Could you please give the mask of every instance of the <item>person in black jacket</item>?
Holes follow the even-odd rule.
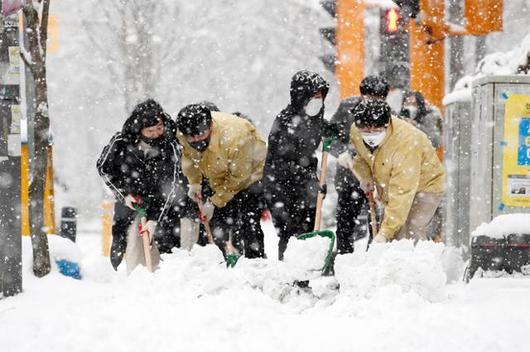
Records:
[[[185,199],[185,188],[181,185],[182,179],[180,175],[180,152],[176,137],[176,126],[158,103],[150,99],[138,105],[124,124],[121,132],[116,133],[105,148],[97,162],[98,172],[116,199],[112,231],[111,263],[116,270],[121,262],[127,246],[127,230],[134,220],[137,213],[135,206],[145,208],[147,223],[145,227],[149,233],[150,237],[154,237],[160,252],[171,252],[171,248],[178,244],[178,227],[179,213]]]
[[[355,150],[350,143],[350,130],[353,123],[353,116],[350,112],[361,100],[378,99],[385,100],[389,91],[389,85],[384,79],[376,75],[372,75],[364,78],[360,85],[361,97],[354,96],[344,99],[340,104],[338,109],[331,119],[331,123],[335,124],[335,127],[338,132],[337,139],[330,145],[330,153],[334,156],[338,158],[335,180],[335,186],[338,196],[338,201],[336,213],[337,228],[336,232],[337,240],[337,250],[339,254],[352,253],[354,249],[353,243],[355,239],[363,237],[360,228],[358,218],[366,201],[366,197],[364,193],[360,188],[359,183],[352,174],[351,168],[355,154]]]
[[[279,257],[281,261],[290,236],[312,231],[315,217],[316,200],[319,189],[319,181],[317,175],[318,161],[315,153],[323,137],[327,137],[329,125],[324,119],[324,102],[330,86],[318,73],[303,70],[296,73],[292,78],[290,90],[291,103],[275,118],[268,140],[268,149],[264,172],[265,196],[276,228],[279,234]]]

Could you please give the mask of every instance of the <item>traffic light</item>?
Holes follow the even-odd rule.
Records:
[[[384,78],[388,81],[390,86],[394,88],[407,89],[409,85],[410,79],[408,40],[408,36],[405,27],[407,16],[404,14],[402,9],[395,8],[380,9],[380,37],[381,41],[380,48],[380,60],[381,66],[380,70]]]
[[[336,46],[336,27],[334,26],[332,27],[324,27],[319,29],[321,37],[329,42],[334,50]],[[336,56],[335,51],[331,53],[322,55],[319,57],[322,62],[327,69],[334,73],[335,69]],[[336,16],[336,0],[321,0],[321,5],[327,13],[331,15],[334,19]]]
[[[401,20],[401,15],[397,8],[391,8],[386,10],[385,9],[384,19],[384,23],[383,30],[384,30],[386,34],[394,34],[398,32],[400,28]]]

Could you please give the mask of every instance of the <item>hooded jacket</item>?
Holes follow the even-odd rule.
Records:
[[[373,180],[377,189],[377,192],[385,207],[384,216],[380,231],[388,240],[392,240],[406,221],[414,199],[417,193],[442,193],[444,189],[444,182],[445,172],[433,146],[425,134],[414,126],[396,117],[392,117],[391,122],[387,130],[387,134],[385,138],[372,154],[366,146],[356,126],[352,126],[350,134],[350,141],[358,153],[354,159],[354,170],[361,180]]]
[[[216,207],[222,208],[239,192],[246,189],[255,182],[261,180],[266,153],[266,145],[265,141],[255,128],[249,121],[227,113],[211,111],[212,119],[212,125],[209,145],[205,151],[200,153],[188,144],[186,138],[181,132],[177,130],[177,136],[183,148],[182,163],[183,172],[190,184],[200,184],[204,175],[207,180],[214,194],[209,198]]]
[[[165,131],[160,142],[152,146],[143,145],[143,149],[139,146],[143,143],[140,138],[141,125],[137,118],[132,116],[126,121],[121,132],[116,133],[104,149],[97,162],[98,173],[119,202],[124,202],[124,198],[129,194],[141,196],[146,208],[146,216],[148,220],[160,221],[172,205],[178,193],[183,193],[180,189],[181,180],[179,163],[180,157],[179,147],[175,135],[176,128],[174,123],[166,114],[161,117],[165,127]]]
[[[264,181],[267,197],[273,204],[281,199],[291,199],[294,195],[306,200],[314,208],[318,189],[318,180],[317,175],[318,161],[315,153],[324,135],[324,130],[329,126],[324,119],[324,109],[315,117],[306,116],[304,112],[305,106],[316,93],[321,92],[324,99],[330,86],[322,77],[315,73],[307,71],[300,71],[293,76],[290,90],[291,102],[276,118],[271,129],[268,140],[268,149],[264,172]]]

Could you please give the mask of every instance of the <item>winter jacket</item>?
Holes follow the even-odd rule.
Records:
[[[431,142],[434,148],[439,148],[441,141],[441,128],[442,124],[441,113],[436,107],[432,107],[427,110],[426,114],[422,116],[418,116],[415,121],[416,123],[416,127],[425,133]]]
[[[337,157],[345,151],[349,151],[352,156],[356,154],[350,143],[350,130],[353,123],[353,115],[349,112],[361,101],[361,97],[354,96],[342,100],[336,112],[331,118],[330,123],[335,125],[335,127],[338,132],[335,140],[330,144],[330,152],[333,156]]]
[[[144,143],[140,141],[135,119],[130,118],[126,121],[122,130],[114,135],[107,146],[103,150],[97,162],[97,167],[99,174],[118,201],[123,203],[126,195],[141,195],[148,220],[160,221],[174,203],[177,193],[183,193],[179,189],[181,182],[179,161],[180,157],[179,147],[175,137],[176,125],[168,116],[163,116],[165,131],[162,142],[150,148]],[[146,154],[145,150],[149,150]]]
[[[183,172],[190,184],[200,184],[203,176],[207,179],[214,195],[209,198],[215,206],[222,208],[239,192],[246,189],[252,184],[262,179],[263,169],[266,153],[266,145],[265,141],[252,124],[246,120],[230,114],[212,111],[212,127],[209,145],[203,153],[198,152],[188,144],[185,137],[181,132],[177,130],[177,136],[183,148],[182,163]]]
[[[445,172],[433,146],[425,134],[410,124],[393,116],[385,138],[372,154],[363,141],[358,129],[353,124],[350,134],[350,139],[358,154],[354,159],[354,170],[362,180],[373,180],[377,188],[377,192],[385,207],[384,216],[381,226],[380,231],[388,240],[392,240],[406,221],[416,193],[442,193],[444,189],[444,182]]]
[[[297,198],[306,205],[310,207],[315,207],[316,198],[318,190],[318,182],[317,173],[318,163],[316,151],[328,127],[328,123],[323,119],[324,110],[317,117],[308,117],[302,111],[312,97],[319,91],[323,92],[324,98],[327,93],[329,86],[327,82],[317,74],[307,71],[301,71],[293,77],[290,88],[291,102],[275,119],[268,140],[268,149],[264,172],[264,183],[266,196],[269,201],[269,206],[273,206],[277,202],[283,202]]]

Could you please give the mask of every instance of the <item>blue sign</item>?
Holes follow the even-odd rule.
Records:
[[[519,135],[518,152],[517,157],[518,165],[523,166],[530,166],[530,118],[526,117],[522,117],[520,121],[519,126]]]

